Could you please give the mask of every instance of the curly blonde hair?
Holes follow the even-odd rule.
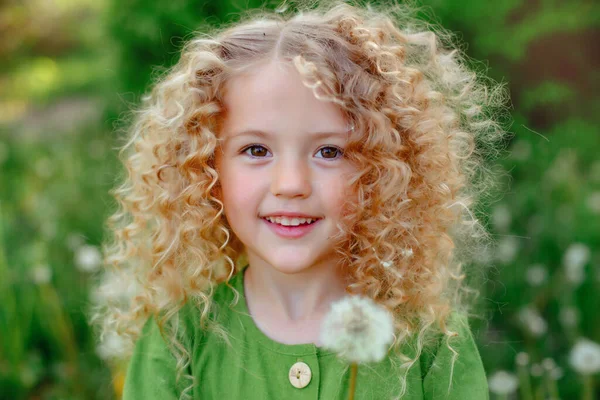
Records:
[[[485,158],[497,156],[505,133],[498,117],[506,108],[507,94],[503,87],[473,70],[450,32],[416,18],[418,7],[408,4],[385,4],[385,11],[370,5],[361,7],[334,0],[317,3],[300,1],[286,10],[270,11],[259,9],[245,11],[238,23],[198,35],[184,45],[179,62],[159,78],[134,115],[127,141],[118,154],[129,171],[122,185],[113,191],[120,208],[108,221],[115,240],[105,246],[106,266],[135,281],[140,289],[125,305],[109,301],[96,311],[92,321],[101,321],[102,336],[114,331],[134,342],[148,316],[161,316],[159,323],[165,327],[190,299],[201,309],[201,321],[208,328],[211,294],[218,283],[225,282],[244,265],[244,247],[226,222],[221,201],[215,194],[220,180],[213,159],[223,114],[224,87],[229,78],[268,59],[290,60],[318,98],[337,103],[355,127],[343,155],[358,167],[350,182],[356,190],[358,200],[350,204],[334,241],[353,283],[347,291],[368,295],[396,315],[396,347],[416,333],[417,357],[404,359],[408,368],[418,359],[430,333],[443,332],[448,339],[456,334],[445,327],[451,311],[472,312],[466,295],[478,292],[465,284],[463,268],[493,242],[476,216],[474,206],[497,181]],[[180,371],[190,363],[190,354],[174,332],[170,338]]]

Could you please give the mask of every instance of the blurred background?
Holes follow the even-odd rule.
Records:
[[[94,291],[91,278],[100,269],[104,221],[116,207],[109,193],[121,171],[116,155],[118,117],[137,103],[154,76],[175,62],[182,42],[203,24],[217,24],[234,20],[242,9],[261,5],[257,0],[233,1],[170,0],[162,2],[106,0],[5,0],[0,4],[0,283],[0,399],[120,399],[126,365],[107,362],[119,348],[118,339],[99,347],[87,322],[88,304],[107,294]],[[600,9],[598,1],[518,0],[423,0],[431,18],[459,34],[480,69],[498,82],[507,82],[512,97],[512,137],[506,154],[495,163],[506,172],[501,193],[493,204],[485,205],[489,220],[485,221],[497,239],[497,247],[481,257],[480,264],[490,266],[481,282],[481,308],[489,319],[471,321],[489,379],[491,398],[530,399],[597,399],[600,395],[597,385],[600,362],[600,295],[600,137],[598,130],[600,115]]]

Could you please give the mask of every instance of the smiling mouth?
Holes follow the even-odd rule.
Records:
[[[261,218],[272,224],[288,228],[300,227],[309,225],[313,225],[316,222],[323,218],[288,218],[288,220],[291,220],[292,224],[288,224],[286,225],[282,224],[279,218],[261,217]]]

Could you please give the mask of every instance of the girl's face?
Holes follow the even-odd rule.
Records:
[[[332,103],[316,100],[312,91],[304,86],[294,66],[280,62],[271,62],[228,80],[224,98],[226,111],[220,135],[221,147],[216,150],[216,166],[219,173],[221,186],[219,195],[224,204],[225,215],[233,231],[246,247],[249,264],[260,263],[286,273],[297,273],[310,268],[335,264],[335,254],[331,237],[337,230],[336,225],[341,215],[343,201],[347,199],[346,187],[348,179],[344,176],[355,169],[343,155],[348,135],[348,124],[339,108]],[[320,218],[308,228],[285,228],[267,221],[264,217],[280,215],[285,212]],[[289,234],[279,232],[289,230]]]

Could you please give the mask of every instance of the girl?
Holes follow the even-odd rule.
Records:
[[[122,208],[108,221],[116,236],[106,259],[126,279],[134,279],[139,289],[126,307],[111,302],[95,316],[103,322],[103,334],[114,332],[135,341],[125,381],[124,399],[344,399],[348,390],[348,366],[320,345],[318,329],[332,302],[350,295],[368,296],[394,314],[395,340],[385,360],[359,368],[356,391],[357,399],[488,399],[486,375],[468,324],[469,303],[462,294],[472,291],[462,281],[461,266],[491,242],[471,209],[481,190],[494,180],[483,167],[483,157],[499,150],[495,145],[505,134],[489,110],[503,108],[504,90],[493,83],[483,83],[465,64],[465,57],[451,43],[449,34],[439,28],[436,34],[415,18],[415,9],[401,4],[381,10],[334,1],[315,6],[299,4],[295,11],[248,13],[239,23],[190,41],[184,48],[179,63],[157,82],[132,124],[131,137],[120,153],[129,173],[124,184],[114,192]]]

